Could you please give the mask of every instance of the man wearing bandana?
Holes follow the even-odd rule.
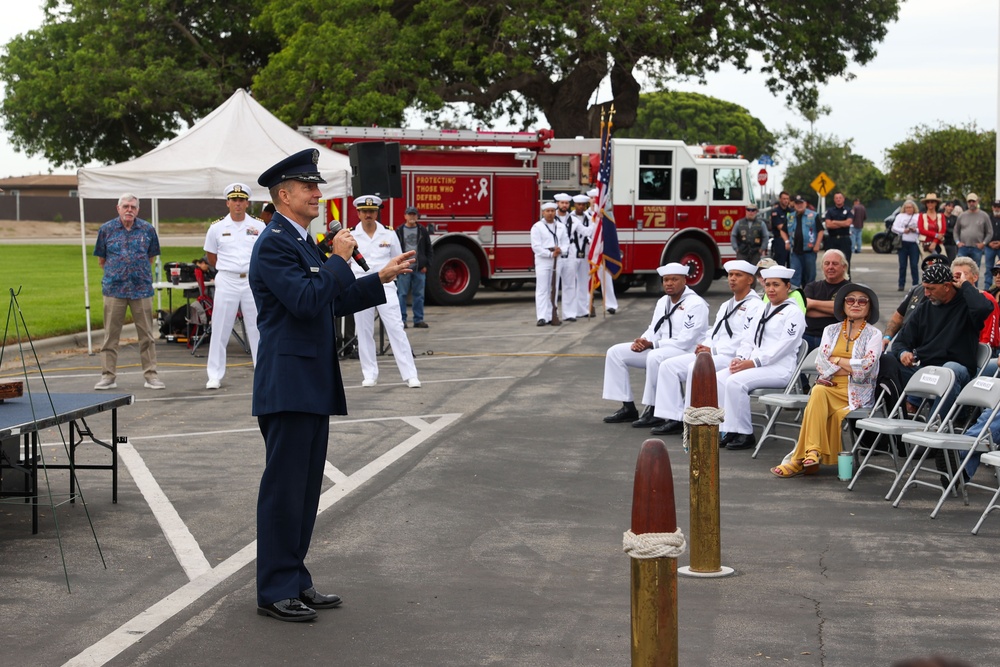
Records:
[[[934,264],[924,269],[922,283],[927,300],[917,306],[907,320],[893,343],[892,352],[902,366],[902,379],[907,382],[920,366],[944,366],[955,371],[956,383],[942,408],[946,411],[964,386],[977,371],[977,352],[980,333],[984,322],[992,312],[992,304],[968,281],[955,283],[951,268],[944,264]]]

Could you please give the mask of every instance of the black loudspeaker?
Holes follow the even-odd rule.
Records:
[[[403,196],[402,192],[401,177],[400,154],[399,143],[394,142],[385,144],[386,150],[386,156],[387,174],[389,193],[389,198],[400,198]]]
[[[402,193],[399,151],[399,143],[371,142],[352,144],[349,148],[349,157],[352,170],[352,191],[355,196],[375,195],[384,199],[401,197]]]

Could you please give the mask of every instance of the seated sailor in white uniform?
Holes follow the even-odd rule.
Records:
[[[604,399],[622,402],[622,407],[616,412],[603,418],[605,423],[619,423],[629,421],[637,428],[655,426],[664,422],[653,415],[657,376],[660,363],[667,359],[691,352],[704,335],[708,325],[708,304],[686,285],[689,267],[676,263],[670,263],[657,269],[665,294],[657,303],[649,326],[643,334],[631,342],[617,344],[608,349],[606,356],[603,392]],[[628,368],[630,368],[646,368],[645,385],[642,401],[646,407],[641,417],[635,407]]]
[[[805,327],[805,318],[800,308],[788,297],[794,272],[789,268],[777,266],[761,271],[768,302],[755,322],[747,322],[746,329],[753,331],[752,337],[743,341],[729,367],[717,373],[719,405],[726,413],[720,428],[726,435],[720,439],[720,445],[732,450],[752,448],[756,443],[752,425],[749,393],[755,389],[767,387],[776,388],[786,386],[797,366],[797,353]]]
[[[690,405],[692,371],[696,355],[702,352],[710,352],[717,371],[728,368],[744,340],[752,340],[753,330],[749,327],[755,326],[765,303],[753,289],[756,281],[756,266],[744,260],[734,260],[726,263],[724,267],[728,274],[728,286],[734,295],[719,308],[713,326],[694,352],[669,359],[660,364],[658,375],[655,402],[655,416],[667,421],[651,430],[653,435],[667,435],[679,433],[683,430],[683,415],[685,407]],[[682,388],[686,384],[686,392],[682,395]]]

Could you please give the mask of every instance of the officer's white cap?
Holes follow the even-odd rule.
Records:
[[[675,262],[673,263],[669,263],[663,266],[658,267],[657,271],[660,276],[673,275],[677,275],[688,276],[689,272],[688,266]]]
[[[554,210],[558,208],[556,204],[552,202],[547,202],[541,205],[541,209],[542,211],[549,210]]]
[[[353,202],[355,209],[377,209],[382,205],[382,200],[380,197],[372,195],[364,195],[356,198]]]
[[[777,278],[789,280],[794,276],[794,270],[790,268],[779,266],[775,266],[761,271],[761,277],[765,279],[770,278]]]
[[[593,188],[586,193],[589,197],[593,198],[598,196],[599,192],[597,188]]]
[[[242,183],[232,183],[225,188],[224,193],[225,198],[242,199],[250,199],[252,196],[250,188],[246,185]]]
[[[572,200],[571,196],[565,193],[559,193],[554,196],[554,201],[560,202],[564,201],[568,202]]]
[[[741,271],[753,275],[755,275],[757,271],[757,267],[749,262],[744,260],[732,260],[725,263],[724,268],[727,272],[732,271]]]
[[[591,198],[584,194],[579,194],[572,197],[572,201],[575,203],[589,203]]]

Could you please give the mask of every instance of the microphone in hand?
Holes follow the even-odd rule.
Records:
[[[352,254],[353,260],[366,272],[370,271],[368,264],[356,245],[355,244]],[[333,236],[343,228],[342,224],[337,220],[332,220],[328,226],[329,233],[328,238]]]

